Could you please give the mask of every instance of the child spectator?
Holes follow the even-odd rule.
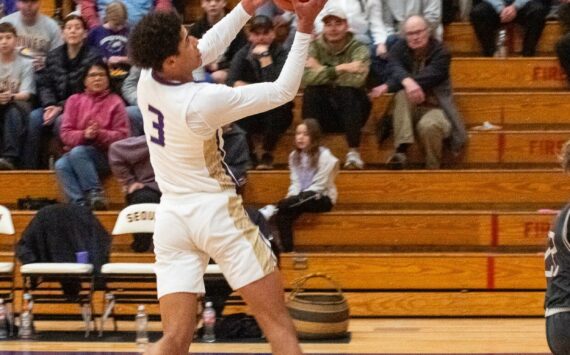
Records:
[[[107,203],[103,193],[100,177],[110,173],[107,151],[111,143],[127,137],[129,133],[129,123],[123,101],[120,96],[110,92],[110,76],[108,68],[105,63],[101,61],[89,66],[83,80],[85,88],[84,92],[70,96],[66,103],[61,126],[61,138],[67,152],[60,159],[56,161],[55,168],[58,179],[69,202],[81,205],[87,205],[96,210],[107,209]]]
[[[295,149],[289,156],[289,164],[291,181],[286,198],[278,202],[277,206],[269,205],[259,211],[267,218],[276,212],[276,220],[283,251],[290,253],[293,249],[293,223],[303,212],[327,212],[331,210],[337,199],[337,190],[334,182],[339,170],[339,161],[328,149],[320,145],[321,132],[318,122],[314,119],[306,119],[296,127],[295,136]]]
[[[24,136],[26,120],[31,108],[30,99],[35,92],[32,61],[24,58],[17,53],[16,48],[17,33],[15,27],[9,23],[0,23],[0,117],[2,121],[1,132],[2,143],[0,153],[0,170],[12,170],[19,161],[21,148]]]
[[[111,69],[125,67],[128,71],[127,43],[129,31],[126,25],[127,19],[127,10],[125,5],[120,1],[113,1],[106,7],[105,14],[105,23],[90,30],[87,42],[88,45],[98,48],[101,54]]]

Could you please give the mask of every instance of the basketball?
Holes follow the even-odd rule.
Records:
[[[292,1],[293,0],[273,0],[275,5],[285,11],[289,11],[294,12],[294,7]]]

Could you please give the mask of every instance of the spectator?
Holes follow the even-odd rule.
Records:
[[[232,123],[223,127],[223,136],[224,144],[223,148],[225,153],[223,158],[229,169],[236,185],[238,192],[244,186],[247,181],[247,170],[251,168],[251,164],[248,144],[247,141],[247,133],[236,124]]]
[[[399,169],[406,167],[407,161],[406,153],[410,145],[414,143],[414,130],[425,152],[426,169],[439,169],[441,164],[442,148],[443,140],[448,140],[452,152],[459,153],[467,138],[465,128],[454,103],[449,71],[451,56],[447,49],[437,40],[430,36],[429,22],[420,16],[412,16],[404,24],[405,41],[400,41],[393,46],[389,53],[389,81],[373,89],[371,97],[375,97],[388,92],[395,92],[394,127],[394,138],[395,152],[388,161],[388,168]]]
[[[106,6],[105,15],[105,23],[90,30],[87,41],[88,45],[99,49],[104,59],[110,68],[117,68],[126,67],[128,70],[129,64],[127,54],[127,43],[129,32],[128,28],[126,27],[127,13],[126,7],[122,1],[113,1]]]
[[[150,162],[149,152],[145,136],[139,136],[126,138],[115,142],[110,145],[108,156],[110,168],[114,176],[121,184],[128,205],[143,203],[160,203],[161,193],[155,180],[154,172]],[[146,233],[135,233],[131,248],[136,252],[145,252],[150,250],[152,245],[152,234]]]
[[[267,218],[276,212],[276,220],[283,251],[290,252],[294,250],[293,223],[303,212],[329,212],[336,202],[337,190],[334,182],[339,169],[338,159],[326,148],[320,145],[321,132],[318,122],[313,119],[306,119],[297,126],[295,133],[295,149],[289,156],[289,164],[291,180],[286,198],[278,202],[277,208],[270,204],[259,211]]]
[[[126,6],[128,18],[128,27],[133,28],[135,24],[139,22],[141,18],[152,10],[161,11],[166,11],[172,8],[172,0],[124,0],[123,2]],[[105,18],[106,7],[112,2],[117,0],[78,0],[81,11],[81,15],[86,21],[90,30],[91,29],[100,25],[101,25],[101,19]]]
[[[28,169],[39,169],[40,143],[43,133],[53,137],[59,137],[58,131],[61,117],[67,98],[74,94],[81,92],[83,87],[82,79],[88,67],[100,59],[99,51],[84,44],[87,33],[86,22],[78,15],[70,15],[65,18],[63,30],[64,44],[49,52],[46,58],[46,68],[37,74],[37,89],[41,107],[32,111],[29,118],[26,140],[23,152],[24,167]]]
[[[548,8],[541,0],[483,0],[478,4],[473,6],[470,16],[472,24],[478,39],[481,44],[484,56],[490,57],[494,55],[496,50],[496,32],[502,26],[515,22],[523,26],[524,30],[523,48],[522,52],[523,56],[534,56],[536,52],[536,47],[545,25]]]
[[[442,3],[441,0],[410,0],[406,1],[394,0],[379,0],[371,2],[371,14],[370,19],[372,32],[374,35],[374,44],[372,47],[372,59],[370,79],[370,85],[374,86],[379,85],[385,82],[389,74],[386,69],[387,65],[387,57],[389,48],[400,39],[399,32],[399,27],[408,18],[415,15],[421,15],[427,20],[431,29],[437,39],[442,40],[443,30],[441,22]]]
[[[322,19],[325,25],[323,32],[311,45],[303,79],[304,91],[302,112],[303,118],[316,118],[325,132],[345,132],[349,148],[344,167],[352,169],[362,169],[364,165],[359,153],[361,130],[369,115],[371,106],[365,91],[365,85],[370,63],[369,51],[366,45],[357,41],[349,30],[346,14],[341,9],[329,7]]]
[[[568,326],[570,326],[570,290],[568,286],[570,283],[569,275],[570,265],[570,247],[568,243],[570,235],[570,204],[567,204],[556,217],[548,234],[548,239],[547,250],[545,254],[545,273],[547,281],[547,286],[544,305],[545,309],[546,327],[546,336],[548,345],[552,353],[556,355],[566,354],[570,353],[570,335],[568,332]],[[563,169],[566,173],[570,173],[570,140],[563,147],[561,153],[561,160]]]
[[[17,45],[20,49],[22,54],[34,59],[33,66],[36,71],[43,69],[48,52],[63,44],[61,30],[58,24],[51,18],[40,13],[40,4],[39,0],[17,0],[16,5],[19,11],[0,19],[0,23],[6,22],[10,23],[15,27],[18,34],[18,43]]]
[[[120,96],[110,92],[110,76],[108,68],[104,62],[100,61],[87,67],[83,80],[85,88],[84,92],[73,95],[66,101],[61,127],[61,138],[67,152],[55,164],[55,169],[60,184],[69,202],[81,205],[87,205],[96,210],[107,209],[107,202],[104,196],[100,176],[104,176],[110,173],[107,151],[111,143],[126,138],[129,132],[129,124],[124,104]]]
[[[274,26],[274,30],[276,33],[276,37],[275,42],[281,44],[284,49],[289,52],[293,41],[297,26],[297,21],[295,12],[285,11],[275,5],[274,0],[268,0],[265,4],[258,8],[255,13],[257,15],[263,15],[272,19]]]
[[[0,116],[2,120],[2,144],[0,154],[0,170],[12,170],[19,163],[21,147],[23,142],[25,130],[25,123],[31,108],[30,100],[35,91],[33,75],[32,61],[21,57],[16,50],[16,43],[17,33],[15,27],[9,23],[0,23]]]
[[[249,25],[248,38],[249,43],[239,50],[232,61],[227,84],[234,87],[263,82],[271,82],[277,79],[283,67],[288,53],[279,45],[274,42],[275,34],[272,21],[268,16],[258,15],[251,20]],[[247,132],[248,145],[249,145],[252,164],[259,169],[273,169],[273,152],[281,135],[286,131],[292,121],[292,114],[293,103],[290,102],[265,112],[244,118],[236,123]],[[257,155],[253,135],[260,132],[263,136],[261,161]]]
[[[231,43],[224,54],[213,63],[206,63],[205,69],[209,75],[208,81],[218,83],[226,83],[227,78],[230,65],[236,53],[248,43],[245,33],[241,30],[236,37]],[[201,6],[204,12],[204,16],[193,25],[190,29],[190,34],[199,39],[214,25],[222,19],[228,13],[226,0],[201,0]]]
[[[132,66],[127,77],[123,82],[121,89],[122,96],[128,105],[126,109],[131,126],[131,136],[139,136],[144,134],[142,114],[137,104],[137,86],[140,75],[141,69],[135,66]]]

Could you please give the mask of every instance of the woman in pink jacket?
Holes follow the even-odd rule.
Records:
[[[124,103],[120,96],[111,92],[110,87],[110,76],[108,68],[105,63],[99,62],[90,66],[85,73],[83,81],[85,88],[84,92],[73,95],[66,101],[60,132],[61,139],[67,152],[55,164],[56,174],[67,198],[70,203],[90,206],[93,210],[107,209],[107,202],[104,196],[100,178],[110,174],[107,151],[111,143],[126,138],[129,134],[130,128]]]

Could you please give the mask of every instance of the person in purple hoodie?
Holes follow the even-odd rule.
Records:
[[[107,154],[108,149],[111,143],[125,138],[129,135],[130,129],[124,102],[120,96],[110,91],[110,76],[108,68],[103,61],[90,65],[84,77],[84,92],[73,95],[66,101],[60,132],[60,137],[65,146],[66,153],[55,163],[55,169],[58,180],[66,196],[70,203],[89,206],[95,210],[103,210],[107,208],[107,202],[104,196],[100,177],[109,175],[110,169]]]

